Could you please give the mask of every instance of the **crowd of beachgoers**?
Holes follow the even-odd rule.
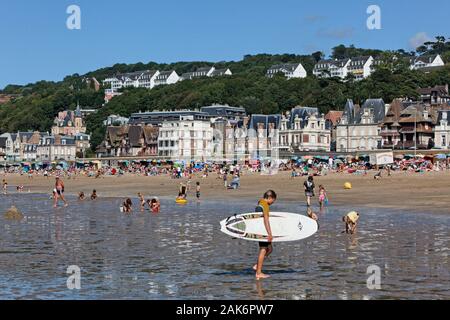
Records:
[[[224,175],[231,179],[238,178],[243,174],[259,173],[274,174],[279,171],[292,171],[291,177],[304,176],[322,176],[332,173],[365,174],[372,170],[385,169],[389,171],[425,172],[450,170],[450,157],[443,159],[439,159],[422,156],[394,159],[392,164],[381,166],[372,165],[367,158],[359,158],[349,157],[345,158],[305,157],[297,158],[286,161],[278,161],[277,165],[270,162],[255,161],[251,163],[241,164],[207,163],[171,163],[173,164],[138,161],[120,163],[116,166],[110,166],[104,165],[99,168],[95,165],[86,164],[82,167],[74,165],[63,168],[59,166],[53,166],[36,168],[30,165],[12,165],[0,169],[0,175],[15,174],[26,175],[31,179],[36,176],[50,177],[57,176],[74,179],[79,176],[98,178],[106,176],[114,176],[119,177],[125,175],[150,176],[167,176],[173,179],[192,178],[193,176],[206,178],[212,174],[217,174],[217,178],[224,179]]]

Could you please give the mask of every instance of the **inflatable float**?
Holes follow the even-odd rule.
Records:
[[[188,200],[184,199],[177,199],[175,200],[177,204],[187,204],[188,202]]]

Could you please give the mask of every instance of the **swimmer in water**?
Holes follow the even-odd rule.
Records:
[[[123,207],[123,212],[126,213],[131,213],[132,211],[132,202],[130,198],[128,198],[123,202],[122,209]]]
[[[90,198],[92,199],[90,200],[96,200],[98,197],[96,190],[94,189],[92,193]]]
[[[78,200],[83,201],[85,200],[85,196],[84,192],[80,192],[78,196]]]
[[[157,198],[153,198],[151,201],[150,208],[151,212],[154,213],[159,213],[160,211],[160,203],[158,199]]]

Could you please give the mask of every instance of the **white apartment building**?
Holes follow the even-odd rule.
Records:
[[[386,110],[386,105],[382,99],[368,99],[361,108],[355,106],[351,100],[348,100],[340,124],[337,125],[336,132],[336,146],[337,152],[351,152],[377,150],[381,149],[382,139],[380,133],[381,129],[381,125],[384,119]]]
[[[348,66],[348,73],[352,74],[355,78],[355,80],[362,80],[368,77],[372,74],[373,68],[372,66],[374,62],[374,58],[371,56],[363,56],[359,57],[351,58],[350,62]]]
[[[330,151],[331,135],[331,128],[327,128],[325,117],[324,114],[320,115],[318,108],[302,107],[297,107],[282,116],[279,134],[279,146],[280,150],[293,152],[304,151]]]
[[[313,74],[318,77],[326,78],[333,77],[337,77],[343,79],[347,77],[349,71],[348,68],[350,64],[351,60],[349,59],[338,59],[334,60],[330,59],[328,60],[322,60],[318,62],[315,66],[313,70]]]
[[[160,72],[156,70],[148,70],[144,71],[140,71],[134,72],[129,73],[119,74],[113,77],[105,79],[103,82],[105,86],[109,86],[110,88],[105,90],[105,94],[110,94],[117,93],[118,89],[129,87],[142,88],[140,87],[151,89],[155,86],[155,81]]]
[[[159,156],[172,157],[176,159],[190,160],[194,159],[201,160],[207,160],[212,156],[213,140],[213,129],[209,120],[199,120],[194,116],[180,116],[180,119],[176,121],[169,121],[163,122],[161,128],[160,126],[158,141],[158,150]]]
[[[438,116],[437,123],[434,129],[435,133],[435,147],[441,149],[450,149],[450,110],[444,110],[438,112]]]
[[[169,71],[162,71],[156,76],[154,84],[156,86],[161,85],[165,85],[177,83],[179,80],[180,82],[180,76],[173,70]]]
[[[413,70],[418,70],[426,68],[440,67],[445,65],[445,63],[442,58],[439,54],[435,54],[437,55],[423,55],[411,60],[411,64],[410,68]]]
[[[279,73],[282,73],[287,79],[296,78],[305,78],[307,77],[307,73],[305,69],[301,63],[291,63],[287,64],[281,64],[272,66],[271,68],[267,70],[266,76],[269,78],[273,78],[273,76]]]

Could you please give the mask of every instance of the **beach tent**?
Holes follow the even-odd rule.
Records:
[[[69,167],[68,163],[64,161],[60,161],[58,164],[58,166],[62,168],[63,169],[68,169]]]

